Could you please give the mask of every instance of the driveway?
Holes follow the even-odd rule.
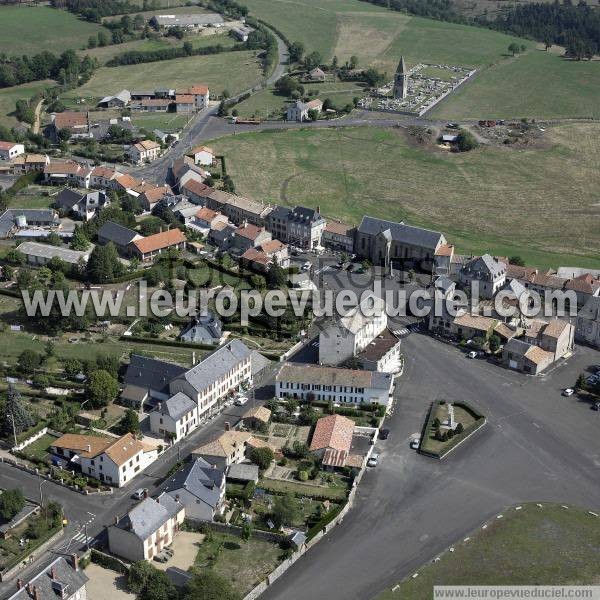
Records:
[[[168,561],[164,563],[153,561],[152,565],[161,570],[165,570],[170,567],[175,567],[187,571],[193,565],[200,545],[204,539],[204,535],[199,533],[180,531],[175,537],[171,547],[174,552],[173,557]]]
[[[402,342],[406,361],[404,374],[398,381],[395,410],[385,425],[391,429],[390,439],[376,444],[381,456],[379,467],[367,471],[358,489],[357,501],[343,522],[312,549],[264,594],[265,599],[302,600],[306,598],[350,599],[363,600],[375,597],[379,592],[416,571],[418,567],[509,505],[527,501],[549,501],[569,503],[598,510],[600,503],[600,445],[598,441],[599,414],[590,410],[589,404],[560,396],[561,389],[573,384],[577,375],[589,365],[600,362],[600,353],[583,347],[546,377],[530,378],[478,360],[470,361],[457,349],[420,334],[411,334]],[[489,419],[487,425],[443,461],[426,458],[409,449],[409,441],[414,433],[420,431],[430,402],[438,398],[454,401],[463,399],[481,409]]]
[[[106,598],[113,600],[134,600],[136,595],[127,591],[125,576],[108,569],[106,569],[91,562],[85,570],[85,574],[90,579],[86,585],[88,600],[103,600]]]

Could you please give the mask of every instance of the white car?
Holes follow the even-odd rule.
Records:
[[[302,269],[304,271],[308,271],[311,267],[311,263],[308,261],[303,264]]]
[[[147,494],[147,489],[143,488],[140,488],[133,493],[132,496],[133,499],[140,500],[144,499]]]
[[[420,438],[415,439],[411,440],[410,444],[410,448],[415,450],[419,449],[420,445]]]
[[[237,399],[236,397],[234,404],[238,406],[242,406],[244,405],[248,402],[248,398],[244,397],[238,397]]]
[[[379,454],[377,453],[373,453],[369,459],[367,465],[370,467],[376,467],[378,463],[379,459]]]
[[[473,359],[477,357],[478,356],[478,352],[474,351],[470,351],[467,356],[469,357],[467,358]]]
[[[574,393],[574,389],[570,388],[566,388],[562,393],[562,395],[568,397],[573,395]]]

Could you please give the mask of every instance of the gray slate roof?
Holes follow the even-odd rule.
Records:
[[[113,242],[118,246],[127,246],[138,234],[134,231],[112,221],[106,221],[98,231],[98,236]]]
[[[166,493],[173,497],[179,494],[180,502],[186,503],[186,495],[180,492],[184,490],[197,499],[215,509],[219,502],[221,494],[220,490],[225,476],[223,470],[214,467],[204,459],[200,457],[188,464],[181,470],[176,472],[169,481],[166,488]]]
[[[154,390],[161,393],[168,393],[169,384],[171,380],[185,373],[185,368],[174,364],[134,354],[132,355],[124,377],[124,383],[146,389]]]
[[[147,498],[142,501],[137,505],[117,523],[116,527],[130,531],[134,534],[141,540],[145,540],[158,529],[181,510],[183,506],[168,494],[163,492],[157,499]]]
[[[24,209],[14,208],[5,210],[0,216],[0,238],[6,237],[15,225],[17,216],[24,216],[28,224],[33,223],[44,223],[50,226],[55,226],[59,224],[59,220],[57,214],[52,209]]]
[[[76,204],[81,201],[85,194],[78,191],[73,190],[69,188],[65,188],[56,196],[55,201],[55,205],[61,208],[67,209],[71,209]]]
[[[600,297],[590,297],[585,304],[578,314],[578,318],[594,321],[600,321]]]
[[[88,578],[80,568],[77,572],[66,558],[61,556],[57,558],[45,569],[39,573],[28,582],[39,589],[41,600],[46,600],[54,598],[61,598],[61,590],[64,590],[64,598],[68,599],[72,597],[82,588],[86,585]],[[25,586],[8,598],[8,600],[32,600]],[[51,577],[52,569],[54,572],[55,580]]]
[[[180,377],[187,381],[198,393],[215,383],[213,382],[231,370],[241,361],[251,356],[251,351],[244,343],[237,339],[234,339],[211,354],[202,361],[186,372]]]
[[[472,273],[476,275],[483,274],[490,274],[494,279],[496,278],[506,271],[506,264],[497,260],[489,254],[484,254],[483,256],[474,258],[463,267],[463,272]]]
[[[196,406],[196,403],[185,394],[180,392],[160,403],[159,411],[161,414],[169,416],[176,421],[193,410]]]
[[[233,464],[228,467],[227,479],[242,481],[257,481],[259,476],[259,466],[252,464]]]
[[[440,244],[444,242],[444,237],[442,233],[422,228],[411,226],[405,224],[364,216],[358,230],[359,233],[375,236],[377,234],[389,229],[393,240],[415,246],[418,246],[435,250]]]
[[[512,338],[504,345],[504,350],[513,354],[523,356],[532,346],[531,344],[522,340],[516,338]]]
[[[166,14],[155,15],[153,18],[158,25],[163,26],[173,26],[200,25],[219,24],[224,22],[223,18],[220,14],[214,13],[182,14],[172,15]]]

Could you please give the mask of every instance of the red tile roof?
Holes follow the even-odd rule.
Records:
[[[191,87],[190,87],[188,91],[189,94],[202,95],[209,93],[209,89],[207,86],[201,85],[196,85]]]
[[[178,229],[171,229],[171,230],[163,232],[134,241],[134,244],[142,254],[146,254],[155,251],[170,247],[171,246],[185,242],[186,238],[182,231]]]
[[[265,253],[253,248],[250,248],[244,252],[241,257],[244,261],[253,262],[259,263],[265,265],[269,264],[270,259]]]
[[[9,150],[13,148],[16,144],[17,143],[5,141],[0,141],[0,149],[5,150]]]
[[[235,234],[245,238],[249,240],[253,241],[262,233],[266,231],[264,227],[258,227],[254,225],[249,223],[245,223],[236,229]]]
[[[350,419],[341,415],[333,414],[319,419],[316,424],[310,447],[310,451],[314,451],[329,448],[339,451],[344,451],[349,452],[351,447],[352,439],[354,428],[354,422]]]
[[[348,235],[348,233],[352,228],[352,227],[343,223],[334,221],[326,223],[325,231],[335,234],[340,235]]]
[[[88,114],[85,112],[66,111],[61,113],[56,113],[54,119],[54,125],[59,129],[68,128],[83,127],[88,125]]]

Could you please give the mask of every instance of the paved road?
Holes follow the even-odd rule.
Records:
[[[561,397],[560,392],[588,365],[600,362],[600,353],[584,348],[545,378],[529,378],[478,360],[469,360],[457,349],[420,334],[412,334],[403,341],[407,364],[396,393],[397,399],[394,413],[386,423],[393,430],[389,439],[378,443],[377,450],[381,452],[380,466],[367,472],[359,487],[356,504],[342,523],[273,585],[263,597],[269,600],[303,600],[310,598],[366,600],[415,571],[418,567],[510,505],[527,501],[551,501],[569,503],[597,509],[600,505],[600,448],[597,435],[600,417],[585,403]],[[481,408],[488,417],[488,424],[467,443],[442,462],[418,455],[408,447],[411,435],[420,431],[429,403],[436,398],[468,401]]]
[[[225,124],[223,119],[215,117],[219,107],[213,106],[197,113],[185,129],[178,144],[172,147],[159,159],[150,164],[139,168],[131,169],[131,173],[146,180],[160,184],[164,183],[167,177],[168,169],[172,162],[181,157],[192,147],[212,137],[212,135],[206,135],[205,130],[208,124],[215,121]],[[276,33],[272,32],[276,39],[278,47],[278,63],[272,73],[263,83],[268,86],[272,84],[283,76],[287,70],[288,56],[288,51],[284,42]],[[253,92],[262,89],[262,84],[253,87],[233,97],[235,99],[240,97],[244,94]]]
[[[54,500],[62,505],[69,523],[62,538],[32,566],[21,572],[19,576],[25,579],[38,572],[58,554],[67,554],[85,547],[84,528],[86,522],[89,539],[98,538],[101,543],[105,540],[105,527],[114,522],[115,517],[124,515],[137,502],[131,498],[132,492],[139,488],[148,488],[150,495],[157,495],[160,491],[165,477],[171,467],[179,460],[185,460],[193,449],[215,438],[219,432],[225,430],[225,422],[229,422],[233,426],[248,409],[249,405],[242,407],[233,406],[229,407],[207,424],[193,433],[176,446],[168,450],[142,474],[125,487],[114,490],[114,494],[105,496],[94,495],[84,496],[50,482],[43,482],[42,489],[44,502]],[[41,480],[35,476],[19,470],[5,463],[0,463],[0,481],[3,488],[19,487],[30,500],[39,501],[39,485]],[[256,377],[256,385],[254,397],[259,402],[273,396],[272,380],[278,364],[274,363]],[[0,583],[0,598],[7,597],[14,587],[14,581]]]

